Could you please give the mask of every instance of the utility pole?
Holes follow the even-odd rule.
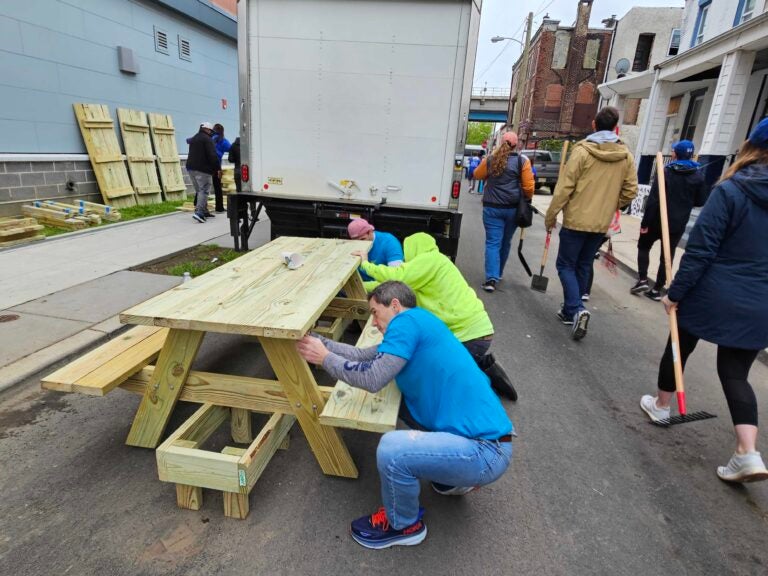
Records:
[[[516,101],[513,114],[512,122],[513,128],[516,132],[520,133],[520,120],[524,94],[524,89],[527,77],[529,53],[533,13],[529,12],[527,19],[526,32],[526,40],[523,48],[523,52],[521,58],[521,63],[518,69],[518,81],[516,97]]]

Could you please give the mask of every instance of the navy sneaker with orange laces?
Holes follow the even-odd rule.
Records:
[[[356,519],[351,524],[351,535],[354,540],[364,547],[372,549],[382,549],[398,545],[410,546],[419,544],[424,540],[427,534],[427,528],[422,519],[425,510],[420,507],[417,521],[411,525],[399,530],[391,527],[387,518],[385,509],[382,505],[376,513]]]

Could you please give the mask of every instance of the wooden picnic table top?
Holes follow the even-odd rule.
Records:
[[[281,237],[207,273],[131,308],[120,314],[121,322],[129,324],[150,325],[189,330],[262,336],[289,339],[301,339],[314,324],[328,305],[359,267],[360,259],[350,254],[355,250],[369,251],[372,242],[321,238]],[[290,270],[284,263],[283,252],[300,253],[306,260],[297,270]]]

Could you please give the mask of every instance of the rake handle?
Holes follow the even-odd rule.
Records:
[[[542,275],[547,261],[550,244],[551,236],[551,231],[548,231],[546,237],[544,251],[542,257],[541,264],[540,275]]]
[[[658,152],[656,156],[657,181],[658,185],[660,214],[662,231],[662,245],[665,262],[665,268],[668,286],[671,281],[672,275],[671,247],[670,242],[663,160],[662,152]],[[678,409],[681,415],[686,415],[686,408],[682,360],[680,356],[679,335],[676,309],[672,309],[669,313],[670,334]]]

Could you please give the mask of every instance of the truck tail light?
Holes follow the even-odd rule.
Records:
[[[249,180],[249,167],[246,163],[241,166],[241,178],[243,182],[248,182]]]
[[[451,195],[453,199],[455,199],[459,198],[460,192],[461,181],[454,181],[452,186],[452,190]]]

